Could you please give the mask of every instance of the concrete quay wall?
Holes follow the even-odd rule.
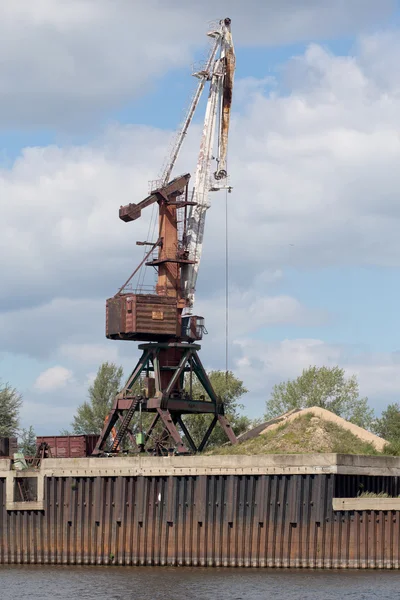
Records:
[[[0,563],[138,565],[162,565],[331,568],[400,568],[400,486],[400,459],[389,457],[367,457],[326,454],[310,455],[224,456],[60,459],[45,459],[37,471],[13,471],[9,460],[0,460]],[[15,492],[21,480],[34,482],[35,499],[21,502]],[[359,498],[360,491],[385,492],[393,498]]]

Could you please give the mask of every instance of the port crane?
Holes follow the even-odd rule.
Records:
[[[152,205],[158,205],[158,239],[136,243],[149,248],[140,264],[115,295],[106,301],[106,335],[108,339],[146,342],[139,345],[142,354],[121,392],[116,397],[93,454],[115,453],[121,449],[124,437],[129,436],[133,449],[140,452],[151,451],[160,454],[172,452],[180,454],[195,453],[204,449],[215,426],[220,423],[231,443],[237,443],[236,437],[224,413],[224,404],[216,394],[198,355],[200,347],[197,343],[206,331],[203,317],[194,313],[195,290],[202,251],[206,214],[209,207],[211,194],[229,188],[227,166],[228,137],[235,66],[235,58],[230,19],[224,18],[208,34],[212,41],[211,49],[205,66],[193,74],[199,79],[197,88],[160,180],[153,185],[149,195],[137,204],[131,203],[119,208],[119,218],[127,223],[140,218],[142,210]],[[203,91],[208,86],[209,90],[193,188],[189,189],[190,173],[172,177],[174,168]],[[196,444],[183,417],[194,414],[210,414],[210,423],[201,441]],[[154,267],[157,273],[157,283],[151,293],[139,287],[132,289],[132,281],[144,265]],[[195,399],[193,392],[193,380],[196,376],[205,393]],[[143,414],[153,416],[143,429]]]

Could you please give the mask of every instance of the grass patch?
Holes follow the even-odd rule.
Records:
[[[360,493],[358,496],[360,498],[391,498],[392,496],[385,492],[381,492],[377,493],[365,491],[365,492]]]
[[[336,423],[325,421],[324,424],[325,429],[331,437],[332,441],[332,453],[352,454],[373,455],[381,454],[371,443],[363,441],[351,432],[341,427]]]

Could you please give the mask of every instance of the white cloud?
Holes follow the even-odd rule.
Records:
[[[218,16],[225,10],[227,16],[232,17],[233,25],[239,29],[238,39],[242,43],[253,45],[277,45],[312,39],[330,38],[339,35],[347,35],[358,32],[371,25],[375,25],[390,14],[394,8],[394,4],[392,0],[378,4],[372,0],[337,0],[331,3],[327,3],[322,0],[304,0],[300,3],[296,0],[282,0],[278,3],[273,0],[250,0],[244,4],[242,0],[205,0],[199,4],[199,9],[206,19],[208,15],[219,10]],[[180,0],[176,0],[173,4],[178,4]]]
[[[2,2],[0,6],[0,55],[8,58],[0,64],[0,120],[5,127],[27,125],[54,125],[87,127],[106,109],[122,106],[151,86],[159,76],[178,67],[189,65],[195,48],[205,48],[205,32],[209,18],[222,18],[229,15],[233,20],[235,40],[238,44],[259,45],[273,45],[330,36],[351,34],[388,17],[394,6],[393,0],[339,0],[328,4],[319,0],[283,0],[279,2],[259,0],[244,3],[239,0],[223,0],[183,3],[179,0],[134,0],[71,0],[67,3],[60,0],[20,0],[16,2]]]
[[[60,356],[77,361],[81,363],[99,365],[104,362],[112,362],[117,363],[119,359],[118,348],[118,344],[108,343],[110,344],[62,344],[59,349]]]
[[[372,265],[399,266],[399,239],[396,234],[400,214],[397,191],[400,185],[400,173],[396,166],[400,157],[400,103],[398,93],[382,92],[373,77],[364,70],[357,59],[334,57],[318,46],[310,46],[305,55],[293,61],[288,72],[291,94],[286,96],[255,94],[249,103],[245,116],[235,118],[232,139],[242,142],[230,151],[230,168],[234,192],[229,202],[230,219],[231,261],[240,266],[245,277],[260,269],[261,262],[272,268],[286,266]],[[215,203],[215,211],[207,224],[207,235],[217,237],[218,226],[223,216],[223,208]]]
[[[240,350],[240,356],[237,360],[238,373],[246,381],[251,381],[255,391],[264,389],[271,386],[271,382],[277,383],[279,381],[294,378],[301,374],[303,369],[313,365],[320,366],[324,365],[328,366],[337,365],[341,358],[341,347],[329,345],[318,339],[303,339],[285,340],[277,342],[265,342],[247,338],[234,341]]]
[[[400,97],[397,93],[381,92],[371,73],[362,67],[365,55],[355,58],[336,58],[315,44],[292,63],[287,76],[292,88],[291,95],[251,93],[245,112],[234,116],[230,153],[230,169],[234,192],[228,198],[230,247],[231,285],[246,288],[263,272],[280,272],[286,267],[305,267],[337,265],[399,266],[400,244],[398,235],[400,171],[396,168],[400,157]],[[10,170],[0,170],[0,195],[8,201],[2,212],[0,250],[9,257],[2,267],[1,308],[9,310],[47,302],[53,296],[72,298],[104,298],[114,293],[142,256],[133,241],[146,238],[151,210],[143,211],[143,218],[133,224],[122,223],[117,216],[118,205],[142,199],[147,194],[147,181],[155,177],[165,154],[166,134],[148,127],[113,127],[91,145],[61,149],[54,147],[27,149]],[[224,264],[224,202],[214,196],[206,225],[204,252],[199,279],[199,290],[221,289]],[[197,154],[199,128],[193,127],[181,164],[193,171]]]
[[[73,416],[77,404],[65,401],[61,404],[57,403],[47,403],[37,398],[27,400],[25,397],[22,412],[22,426],[27,428],[32,425],[37,435],[60,435],[61,430],[70,430],[70,424]],[[57,390],[57,397],[61,393]],[[42,392],[41,396],[45,396]]]
[[[391,353],[371,353],[366,356],[360,356],[356,362],[352,362],[347,368],[359,377],[361,392],[366,395],[375,398],[381,402],[388,398],[397,401],[400,393],[400,380],[399,357],[398,351]]]
[[[238,289],[229,292],[229,301],[228,312],[231,336],[234,338],[253,333],[271,325],[299,325],[306,326],[319,325],[327,320],[328,315],[318,310],[310,311],[294,298],[286,295],[269,295],[267,286],[262,293],[253,285],[250,290],[245,291]],[[225,327],[226,309],[224,295],[216,295],[200,299],[197,303],[196,309],[198,313],[206,317],[206,327],[210,330],[213,343],[220,339]]]
[[[0,4],[0,53],[8,58],[0,70],[0,105],[4,124],[61,124],[65,126],[72,122],[83,127],[105,109],[122,104],[151,85],[153,79],[164,71],[189,63],[190,50],[193,46],[187,28],[182,27],[185,11],[170,9],[163,4],[139,0],[134,3],[118,0],[111,3],[106,0],[76,0],[66,3],[61,0],[42,0],[33,4],[26,0],[16,3]]]
[[[12,310],[8,312],[0,312],[0,350],[44,358],[48,357],[62,344],[68,344],[85,343],[88,339],[92,342],[97,339],[104,341],[104,303],[99,300],[49,298],[48,302],[38,306]]]
[[[271,94],[251,82],[248,98],[242,112],[234,114],[230,151],[230,168],[234,192],[228,199],[230,231],[230,280],[231,338],[239,341],[231,355],[247,385],[264,396],[272,383],[295,375],[310,364],[345,364],[348,370],[359,374],[363,394],[394,394],[400,388],[396,368],[389,355],[378,355],[371,363],[366,355],[350,361],[342,347],[326,344],[321,340],[288,340],[267,345],[250,338],[256,328],[278,324],[316,326],[328,318],[321,309],[317,313],[278,289],[286,269],[355,265],[400,266],[399,218],[400,100],[397,72],[381,67],[391,50],[398,59],[400,49],[384,36],[363,37],[355,57],[336,57],[317,45],[310,46],[305,54],[291,61],[285,72],[286,95],[276,86]],[[133,243],[146,238],[151,208],[140,221],[126,225],[117,219],[118,205],[142,199],[147,194],[147,180],[154,178],[165,153],[165,131],[136,127],[114,127],[93,143],[80,147],[28,148],[10,170],[0,171],[1,222],[0,227],[0,250],[7,259],[2,266],[0,349],[10,352],[23,352],[33,356],[48,356],[52,353],[72,361],[93,357],[120,356],[124,361],[136,351],[136,345],[110,344],[110,356],[104,344],[104,299],[114,293],[142,256]],[[209,366],[224,367],[221,349],[216,342],[224,323],[223,277],[224,271],[224,202],[214,198],[207,218],[204,252],[199,279],[198,310],[204,314],[211,335],[204,345]],[[193,128],[182,161],[193,172],[197,153],[199,128]]]
[[[156,176],[154,164],[161,164],[165,150],[160,132],[142,127],[113,128],[100,140],[89,146],[60,149],[54,146],[27,149],[10,170],[0,170],[0,196],[3,204],[2,211],[0,251],[9,258],[2,266],[2,275],[10,286],[8,290],[3,285],[0,294],[0,302],[3,308],[22,306],[27,300],[26,289],[30,290],[28,304],[35,298],[37,304],[53,295],[73,297],[96,293],[100,289],[102,295],[115,292],[125,276],[132,270],[141,252],[136,248],[132,239],[132,224],[127,225],[118,219],[118,207],[122,204],[147,195],[148,181]],[[146,236],[151,208],[135,226],[135,236]],[[15,267],[21,275],[17,277]]]
[[[268,342],[247,338],[243,338],[235,341],[236,351],[234,366],[235,372],[246,384],[250,392],[245,399],[248,411],[255,416],[259,416],[265,411],[265,402],[269,398],[273,385],[289,379],[294,379],[310,366],[326,366],[330,367],[338,365],[343,368],[348,376],[356,375],[360,385],[360,394],[369,398],[372,405],[378,414],[390,401],[397,401],[400,392],[399,353],[366,353],[346,345],[330,344],[318,339],[287,339],[275,342]]]
[[[56,366],[48,369],[40,374],[36,380],[34,386],[38,390],[44,392],[48,392],[56,390],[64,387],[73,380],[73,375],[72,371],[61,366]]]

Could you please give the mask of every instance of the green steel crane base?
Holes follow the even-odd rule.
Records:
[[[121,444],[126,435],[130,438],[132,452],[143,452],[150,451],[156,454],[188,454],[200,452],[204,449],[215,426],[219,423],[222,427],[231,443],[236,444],[237,439],[224,413],[224,404],[216,394],[198,355],[199,345],[183,343],[148,343],[139,345],[142,355],[122,390],[116,398],[92,455],[113,454],[121,450]],[[196,445],[183,419],[184,414],[211,414],[213,418],[201,441]],[[144,429],[136,422],[134,428],[130,427],[133,418],[136,413],[153,413],[153,420]],[[194,398],[192,393],[193,377],[197,378],[205,392],[203,400]],[[140,393],[134,393],[134,387],[138,382],[145,383]],[[151,447],[156,426],[158,430],[156,448]],[[117,432],[110,443],[112,431]],[[185,387],[185,382],[189,387],[189,392]]]

